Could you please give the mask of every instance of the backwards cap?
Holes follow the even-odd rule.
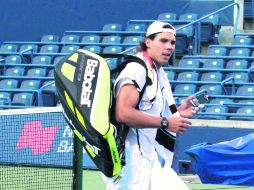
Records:
[[[147,37],[153,34],[164,32],[168,32],[173,34],[176,35],[176,31],[174,27],[170,24],[165,22],[158,21],[154,21],[148,28],[146,33],[146,37]]]

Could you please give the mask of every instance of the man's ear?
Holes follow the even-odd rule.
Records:
[[[145,39],[145,43],[148,49],[149,47],[150,49],[151,45],[152,40],[148,38]]]

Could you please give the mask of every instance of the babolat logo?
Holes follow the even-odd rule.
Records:
[[[90,96],[93,91],[91,88],[92,86],[92,82],[94,77],[95,77],[94,73],[95,69],[98,65],[98,60],[87,59],[87,64],[85,68],[84,76],[82,86],[81,100],[80,101],[81,105],[87,105],[88,108],[89,106],[90,108],[91,104]]]

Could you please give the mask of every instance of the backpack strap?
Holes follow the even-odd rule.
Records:
[[[142,89],[141,89],[138,102],[136,106],[136,109],[138,109],[139,104],[143,96],[146,87],[152,84],[152,78],[151,74],[150,69],[149,70],[150,65],[142,59],[134,55],[124,54],[99,54],[104,58],[123,58],[124,60],[119,66],[114,69],[111,70],[111,74],[119,73],[125,68],[128,63],[132,62],[136,62],[142,65],[146,70],[146,81]],[[124,142],[126,138],[129,128],[123,124],[120,124],[119,129],[120,127],[121,133],[120,131],[121,134],[119,138],[122,138],[119,140],[123,141],[120,143],[122,147],[123,145],[124,147]],[[140,149],[139,132],[136,128],[138,146],[141,153],[142,155],[141,147]],[[125,164],[124,162],[125,160],[123,156],[125,155],[121,153],[119,153],[122,157],[122,163]],[[115,117],[111,115],[113,118]],[[155,99],[154,97],[153,101]],[[114,121],[115,123],[117,122],[115,121]]]

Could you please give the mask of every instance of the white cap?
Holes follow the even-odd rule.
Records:
[[[158,21],[154,21],[148,28],[146,33],[146,37],[147,37],[153,34],[164,32],[168,32],[173,34],[176,35],[176,31],[174,27],[170,24],[165,22]]]

